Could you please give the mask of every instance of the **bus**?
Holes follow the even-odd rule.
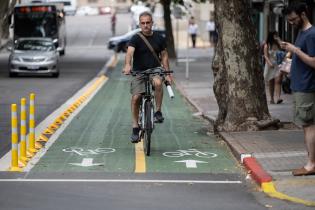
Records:
[[[56,45],[60,51],[60,55],[65,55],[66,39],[65,18],[64,16],[63,5],[59,4],[47,3],[33,3],[35,4],[30,4],[16,5],[14,9],[13,18],[13,41],[14,41],[20,38],[33,37],[43,37],[52,38]]]

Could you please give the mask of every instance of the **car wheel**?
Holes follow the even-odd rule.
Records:
[[[15,77],[19,74],[13,72],[9,72],[9,77]]]
[[[52,77],[57,78],[59,77],[60,73],[58,72],[54,73],[52,73]]]
[[[59,52],[59,53],[61,56],[65,55],[65,49],[64,49]]]

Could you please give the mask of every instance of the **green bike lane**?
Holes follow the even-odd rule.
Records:
[[[31,170],[31,172],[98,172],[137,173],[136,165],[140,165],[145,169],[140,173],[188,173],[239,174],[240,170],[229,149],[212,134],[207,134],[206,129],[208,124],[205,120],[193,115],[194,110],[174,88],[175,98],[170,100],[165,90],[162,110],[165,118],[164,123],[155,125],[155,129],[152,135],[151,154],[148,158],[141,150],[141,143],[132,144],[129,139],[131,132],[131,124],[129,82],[130,77],[121,75],[122,63],[118,63],[115,69],[110,73],[108,81],[97,93],[93,98],[76,116]]]

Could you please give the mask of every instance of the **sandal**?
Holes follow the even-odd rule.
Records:
[[[309,171],[307,170],[303,167],[303,168],[298,169],[294,169],[292,172],[293,176],[302,176],[315,175],[315,169]]]
[[[281,104],[283,101],[283,99],[278,99],[277,102],[277,104]]]

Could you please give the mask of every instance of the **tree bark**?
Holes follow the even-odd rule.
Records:
[[[167,43],[167,49],[169,57],[170,58],[176,58],[176,54],[175,50],[173,33],[172,29],[171,12],[170,8],[171,0],[161,0],[161,4],[163,5],[164,13],[164,19],[166,35]]]
[[[5,39],[9,38],[9,32],[10,20],[13,9],[15,4],[16,4],[16,0],[13,0],[10,5],[9,2],[9,0],[1,0],[0,3],[0,39],[6,38]]]
[[[277,126],[278,120],[272,119],[269,113],[267,103],[263,77],[263,73],[259,66],[259,45],[256,39],[256,32],[250,16],[249,0],[215,0],[215,19],[218,30],[219,36],[213,63],[212,65],[214,74],[214,91],[219,107],[219,111],[215,126],[218,131],[238,131],[266,129],[266,126],[261,126],[262,123],[269,126]]]

